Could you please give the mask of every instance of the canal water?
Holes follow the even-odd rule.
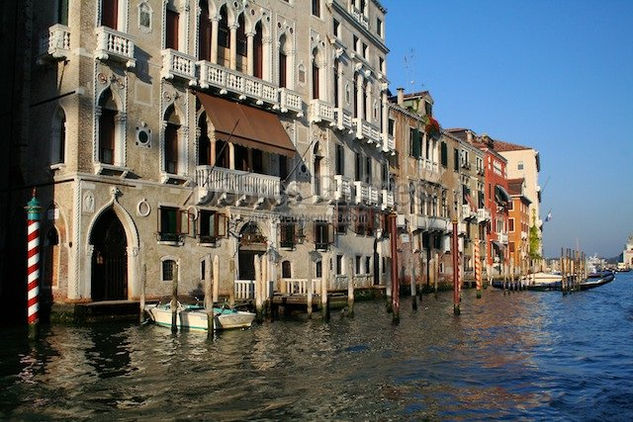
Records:
[[[138,324],[107,324],[82,327],[56,326],[44,328],[38,341],[28,343],[21,331],[4,330],[0,355],[0,419],[153,420],[167,419],[244,420],[501,420],[629,420],[633,412],[633,273],[619,274],[613,282],[593,290],[566,295],[555,292],[517,292],[505,295],[499,290],[488,289],[478,301],[473,290],[464,291],[461,316],[453,317],[451,292],[423,297],[419,310],[413,313],[410,300],[402,300],[401,325],[393,326],[382,301],[357,303],[353,320],[335,312],[329,323],[301,318],[266,323],[244,331],[225,332],[210,338],[198,333],[171,334],[170,329]]]

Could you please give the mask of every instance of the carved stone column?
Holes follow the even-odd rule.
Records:
[[[211,43],[211,63],[217,64],[218,52],[218,34],[219,22],[220,16],[214,16],[211,20],[211,28],[212,32]]]
[[[250,32],[246,34],[247,38],[247,73],[250,77],[254,75],[254,38],[255,32]]]
[[[231,70],[236,70],[237,66],[237,33],[238,25],[234,24],[230,26],[230,59],[229,66]]]
[[[359,119],[365,119],[365,108],[364,97],[365,93],[363,89],[363,85],[364,79],[363,75],[359,72],[357,75],[357,82],[356,80],[357,86],[357,99],[356,97],[357,105],[357,114]]]

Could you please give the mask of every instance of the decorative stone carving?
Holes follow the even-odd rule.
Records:
[[[83,194],[82,203],[82,212],[90,214],[94,213],[95,207],[94,199],[94,195],[93,191],[87,191]]]

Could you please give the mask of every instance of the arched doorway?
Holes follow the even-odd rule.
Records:
[[[267,247],[267,239],[264,237],[256,223],[249,222],[240,230],[239,261],[239,273],[238,278],[241,280],[255,280],[254,256],[265,254]]]
[[[91,278],[91,296],[94,301],[127,299],[127,276],[128,272],[127,265],[127,243],[125,231],[120,221],[113,210],[109,209],[100,216],[94,226],[90,238],[90,242],[93,246]]]

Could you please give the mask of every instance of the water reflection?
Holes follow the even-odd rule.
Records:
[[[29,342],[22,331],[8,332],[6,346],[0,349],[0,419],[81,418],[267,420],[296,418],[349,420],[404,419],[595,419],[604,414],[615,415],[632,408],[628,397],[633,391],[633,345],[632,326],[633,280],[618,280],[597,290],[565,296],[555,293],[544,293],[486,291],[482,300],[476,300],[473,291],[465,291],[461,317],[453,317],[451,295],[425,296],[417,313],[412,311],[408,299],[402,302],[401,325],[393,326],[382,302],[356,303],[356,318],[350,319],[334,314],[330,323],[300,318],[264,324],[250,330],[219,333],[211,337],[197,333],[176,333],[161,327],[113,324],[79,327],[56,326],[43,330],[37,342]]]

